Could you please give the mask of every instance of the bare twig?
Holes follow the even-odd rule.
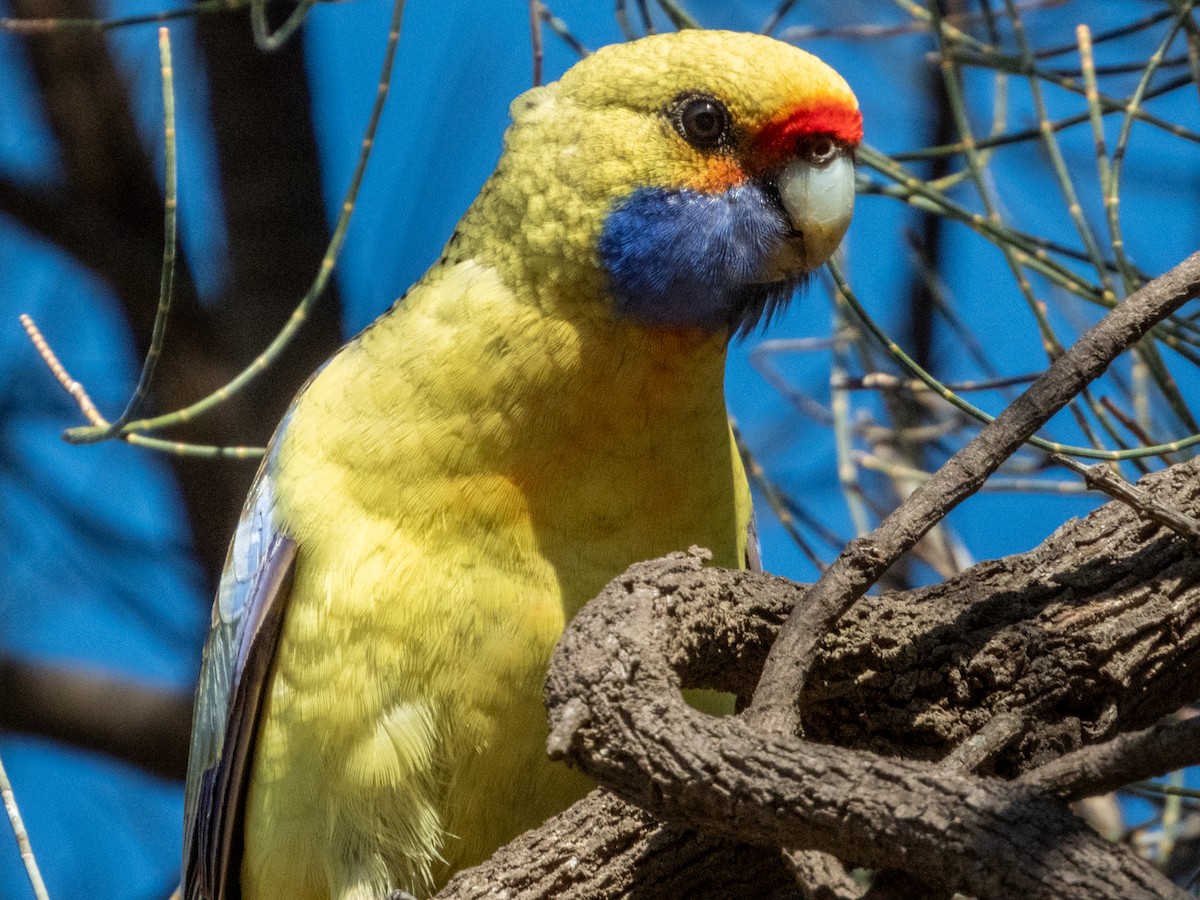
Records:
[[[1052,456],[1054,462],[1082,476],[1088,487],[1102,492],[1115,499],[1127,504],[1145,518],[1167,527],[1200,549],[1200,521],[1152,498],[1138,487],[1128,482],[1117,472],[1105,464],[1085,465],[1060,454],[1056,454]]]
[[[1056,759],[1025,774],[1018,781],[1025,786],[1067,800],[1073,800],[1108,792],[1127,784],[1200,763],[1200,716],[1189,716],[1182,719],[1174,715],[1145,730],[1121,735],[1108,742],[1083,748]]]
[[[532,77],[532,85],[536,87],[542,83],[544,52],[542,30],[542,5],[540,0],[528,0],[531,37]]]
[[[14,834],[19,848],[22,860],[35,895],[40,900],[48,900],[48,893],[30,843],[9,778],[1,760],[0,762],[0,793]]]
[[[97,427],[106,427],[107,423],[91,399],[83,385],[71,376],[52,349],[31,317],[27,314],[21,313],[19,319],[31,342],[53,376],[67,393],[75,400],[82,414]]]

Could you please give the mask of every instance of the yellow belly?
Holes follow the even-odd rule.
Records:
[[[510,529],[480,528],[473,543],[454,542],[450,531],[412,536],[362,513],[328,517],[329,539],[301,544],[297,573],[260,732],[247,810],[243,884],[246,899],[327,898],[375,900],[397,886],[419,895],[435,892],[454,871],[484,860],[499,846],[580,798],[591,786],[584,777],[545,758],[546,723],[541,691],[549,659],[567,619],[630,561],[688,544],[684,536],[669,535],[631,556],[623,532],[611,560],[603,537],[571,554],[566,545],[534,530],[529,512],[512,509]],[[729,533],[718,547],[723,562],[735,566],[736,539]],[[510,503],[525,504],[518,489],[511,488]]]
[[[360,512],[332,519],[330,541],[304,543],[259,738],[247,814],[243,881],[246,897],[378,898],[396,886],[420,894],[440,887],[448,873],[483,860],[498,846],[565,807],[588,790],[586,779],[545,757],[546,722],[541,694],[546,666],[568,615],[555,572],[536,552],[526,528],[483,535],[471,545],[424,533],[416,539]]]
[[[485,272],[464,274],[472,315],[445,327],[436,324],[436,297],[418,292],[328,365],[296,406],[279,451],[275,483],[281,520],[298,545],[297,571],[259,731],[247,803],[242,880],[245,900],[324,898],[378,900],[390,889],[429,894],[456,869],[480,861],[509,839],[564,808],[588,789],[586,779],[545,758],[544,676],[551,653],[569,617],[631,563],[696,544],[712,549],[716,565],[741,565],[750,498],[732,448],[720,390],[725,344],[717,339],[672,342],[617,329],[587,331],[525,311],[519,352],[496,345],[495,336],[513,330],[511,309]]]

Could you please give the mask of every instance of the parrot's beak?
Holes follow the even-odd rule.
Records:
[[[782,255],[791,259],[778,259],[781,268],[790,264],[804,272],[812,271],[826,262],[840,243],[848,228],[853,211],[855,188],[854,166],[850,151],[838,150],[824,165],[795,158],[785,166],[777,177],[778,194],[795,235]]]

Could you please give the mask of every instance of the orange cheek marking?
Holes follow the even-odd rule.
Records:
[[[747,181],[747,174],[734,159],[720,154],[707,159],[697,178],[689,183],[687,187],[707,193],[720,193]]]

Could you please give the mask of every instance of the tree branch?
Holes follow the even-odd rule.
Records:
[[[672,900],[684,896],[755,900],[800,896],[793,879],[777,851],[710,838],[657,822],[653,817],[600,790],[498,851],[486,864],[461,872],[437,895],[439,900],[479,900],[483,898],[544,897],[559,900],[621,900],[635,895],[640,900]]]
[[[1006,737],[1015,716],[1022,727],[991,764],[996,771],[1014,775],[1081,746],[1105,741],[1122,731],[1142,727],[1200,694],[1200,558],[1176,534],[1143,520],[1123,503],[1108,503],[1081,520],[1069,522],[1032,552],[978,565],[942,585],[860,600],[821,643],[802,709],[809,735],[823,742],[941,761],[971,736],[998,728]],[[636,565],[608,590],[668,596],[674,618],[696,614],[695,631],[722,636],[718,655],[687,657],[688,679],[745,695],[751,690],[777,630],[807,587],[758,573],[703,569],[695,561],[674,559]],[[1200,511],[1200,459],[1142,478],[1140,488],[1158,503],[1186,511]],[[601,862],[588,856],[589,829],[574,833],[563,818],[548,842],[596,872]],[[471,875],[474,885],[509,885],[511,857],[498,855]],[[630,842],[638,842],[644,821],[627,806],[618,819]],[[633,881],[622,856],[605,875]],[[555,896],[532,887],[528,896]]]
[[[729,689],[717,670],[742,668],[749,631],[731,597],[710,605],[681,590],[655,590],[627,576],[613,583],[581,612],[566,631],[553,660],[545,689],[552,731],[548,747],[551,756],[565,758],[627,800],[675,824],[765,846],[815,848],[874,868],[899,868],[943,889],[985,896],[1022,896],[1060,900],[1183,896],[1168,881],[1125,849],[1105,842],[1059,803],[998,780],[967,777],[936,766],[762,733],[740,718],[710,718],[687,706],[679,692],[681,685]],[[676,559],[683,579],[698,572],[697,559]]]
[[[1148,729],[1119,736],[1106,743],[1077,750],[1026,774],[1019,782],[1031,788],[1069,801],[1109,792],[1136,781],[1158,776],[1200,763],[1200,716],[1191,716],[1181,720],[1173,716]]]

